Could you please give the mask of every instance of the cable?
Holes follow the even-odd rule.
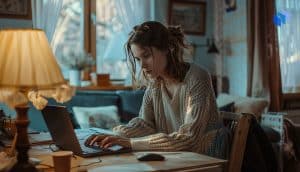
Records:
[[[95,164],[100,163],[103,161],[99,158],[101,157],[98,157],[98,161],[92,162],[87,164],[79,165],[72,167],[71,168],[71,169],[76,168],[89,166]]]

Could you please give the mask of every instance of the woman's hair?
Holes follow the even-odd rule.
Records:
[[[188,47],[185,42],[185,38],[181,27],[177,26],[172,26],[166,27],[159,22],[153,21],[148,21],[136,26],[135,26],[129,35],[129,38],[125,45],[126,57],[130,69],[132,73],[132,77],[135,85],[138,81],[136,78],[136,61],[134,57],[133,53],[131,49],[131,45],[134,44],[143,47],[154,47],[161,51],[167,51],[167,65],[166,69],[167,75],[180,82],[184,79],[186,71],[186,65],[183,60],[183,50]],[[149,80],[144,73],[143,72],[144,79]]]

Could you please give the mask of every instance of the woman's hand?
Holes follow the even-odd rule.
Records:
[[[85,145],[92,145],[96,144],[100,146],[99,147],[106,149],[114,145],[119,145],[125,148],[130,148],[131,150],[131,146],[130,139],[125,137],[117,136],[113,135],[99,134],[98,135],[94,134],[87,138],[86,142],[85,140]]]

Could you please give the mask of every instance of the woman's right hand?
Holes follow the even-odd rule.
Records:
[[[130,139],[128,138],[114,135],[100,134],[94,134],[87,138],[86,142],[85,140],[85,145],[95,145],[95,144],[102,148],[106,148],[105,149],[115,145],[119,145],[123,147],[124,148],[130,148],[131,150],[131,146]]]

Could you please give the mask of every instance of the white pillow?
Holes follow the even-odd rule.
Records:
[[[72,107],[75,116],[81,128],[86,128],[95,127],[107,129],[111,129],[116,126],[120,124],[120,120],[118,114],[118,110],[117,106],[112,105],[110,106],[88,107],[75,107],[77,106]]]
[[[223,93],[217,97],[217,103],[218,107],[225,105],[229,103],[234,102],[234,112],[239,113],[251,113],[255,115],[259,119],[262,114],[262,113],[267,111],[268,105],[269,104],[267,100],[263,98],[245,97],[231,95]]]

